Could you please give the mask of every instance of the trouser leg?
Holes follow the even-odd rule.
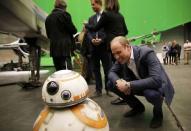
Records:
[[[154,106],[153,109],[153,116],[159,118],[159,117],[161,118],[163,117],[162,108],[163,98],[162,100],[162,95],[159,91],[147,89],[148,90],[146,90],[143,92],[145,97],[147,100],[148,101]]]
[[[187,63],[189,64],[190,55],[190,51],[187,51]]]
[[[110,54],[106,51],[107,52],[103,52],[101,56],[101,60],[103,68],[104,74],[104,79],[105,77],[104,82],[105,86],[105,90],[108,91],[107,83],[108,81],[108,73],[111,67],[112,61],[111,63],[111,58]]]
[[[189,62],[188,63],[189,58],[188,55],[189,57],[189,52],[185,50],[184,51],[184,64],[188,64]]]
[[[66,59],[63,60],[62,57],[53,57],[53,61],[56,71],[62,70],[63,68],[63,61],[66,61],[64,60]]]
[[[71,70],[72,68],[71,60],[70,56],[59,56],[57,57],[53,57],[53,61],[56,71],[67,69]]]
[[[93,71],[95,76],[96,84],[96,91],[100,91],[101,93],[102,89],[102,81],[100,69],[100,66],[93,69]]]
[[[102,80],[100,68],[100,57],[94,54],[92,54],[92,58],[93,72],[95,77],[96,85],[96,91],[102,92]]]

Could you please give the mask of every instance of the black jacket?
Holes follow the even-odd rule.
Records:
[[[97,31],[96,32],[92,31],[87,31],[87,38],[88,36],[87,40],[88,39],[91,46],[91,50],[90,50],[91,52],[102,51],[107,51],[106,38],[106,36],[103,28],[102,28]],[[97,23],[97,17],[98,16],[94,15],[93,16],[89,18],[89,22],[87,22],[91,25],[96,25]],[[101,38],[102,40],[101,44],[99,45],[92,45],[94,44],[90,41],[94,38],[95,40],[97,34],[98,38]]]
[[[114,37],[119,36],[124,36],[128,34],[128,30],[126,25],[125,22],[124,17],[119,13],[118,13],[111,11],[106,11],[108,12],[103,12],[99,21],[96,25],[92,25],[88,24],[87,23],[86,28],[93,31],[97,31],[102,28],[104,28],[104,30],[106,33],[106,42],[109,46],[111,41]]]
[[[46,31],[47,35],[50,40],[50,56],[54,56],[52,57],[59,56],[70,56],[72,50],[74,50],[75,44],[75,42],[73,36],[77,31],[77,30],[72,21],[71,17],[69,13],[61,9],[57,8],[55,8],[52,12],[46,19],[45,23]]]

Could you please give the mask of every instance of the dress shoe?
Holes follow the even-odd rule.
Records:
[[[110,91],[107,91],[106,89],[106,95],[110,97],[114,97],[113,96]]]
[[[119,97],[114,100],[110,102],[112,103],[110,104],[115,105],[126,105],[128,103],[126,101]]]
[[[158,117],[157,119],[157,117],[153,117],[150,124],[150,128],[157,128],[161,127],[163,120],[163,118],[162,117]]]
[[[92,95],[91,97],[90,95],[90,98],[94,98],[102,96],[102,92],[98,91],[95,91]]]
[[[125,113],[124,116],[125,117],[133,117],[137,115],[142,114],[145,110],[145,108],[143,106],[142,108],[138,108],[130,110],[130,111]]]

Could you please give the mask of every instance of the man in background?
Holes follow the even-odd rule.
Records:
[[[184,48],[184,62],[185,66],[187,64],[189,64],[190,56],[189,58],[191,51],[191,42],[188,41],[190,40],[186,40],[186,41],[183,46]]]
[[[104,81],[106,93],[107,95],[111,96],[108,89],[107,84],[106,84],[108,80],[107,75],[108,77],[108,72],[111,66],[111,57],[109,51],[107,47],[107,44],[105,40],[106,36],[103,28],[102,28],[95,32],[96,31],[93,31],[87,30],[87,36],[88,42],[85,44],[89,44],[89,46],[87,46],[90,53],[90,59],[92,63],[92,67],[95,78],[96,84],[96,90],[92,96],[93,97],[98,97],[102,95],[102,89],[103,87],[101,73],[101,66],[100,62],[101,62],[103,67],[104,73]],[[89,18],[88,24],[92,25],[96,25],[100,18],[102,13],[103,13],[102,4],[102,0],[91,0],[91,4],[92,8],[95,13],[94,15]]]
[[[53,59],[53,61],[56,71],[66,69],[72,69],[71,58],[71,53],[74,51],[75,47],[75,42],[73,36],[77,31],[77,30],[72,21],[70,14],[66,11],[67,5],[65,1],[63,0],[56,0],[55,3],[55,7],[48,17],[46,19],[45,24],[47,36],[49,38],[50,42],[50,55]]]

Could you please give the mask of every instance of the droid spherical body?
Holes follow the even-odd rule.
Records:
[[[60,108],[71,106],[79,103],[85,100],[86,97],[87,99],[88,87],[88,86],[85,80],[79,73],[69,70],[62,70],[54,73],[50,76],[48,77],[43,86],[42,93],[42,97],[44,101],[48,106],[58,108],[62,107]]]
[[[85,80],[79,73],[69,70],[62,70],[54,73],[50,76],[47,79],[44,83],[42,90],[42,96],[43,100],[47,106],[43,110],[38,117],[33,127],[33,131],[109,131],[109,127],[107,119],[103,111],[97,103],[87,97],[88,91],[88,86]]]
[[[106,116],[105,115],[101,108],[95,102],[90,99],[87,98],[84,102],[81,103],[71,107],[62,109],[55,109],[47,107],[41,112],[34,125],[33,130],[34,131],[109,131],[109,127]]]

